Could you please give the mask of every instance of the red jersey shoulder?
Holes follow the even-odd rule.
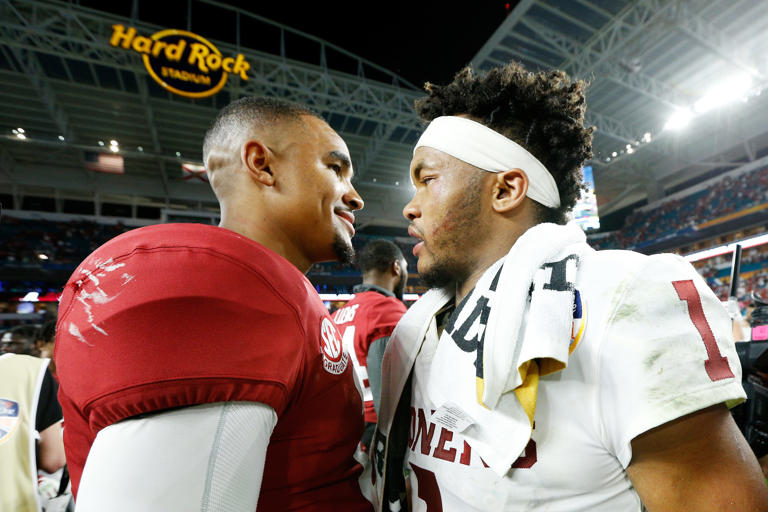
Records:
[[[198,225],[163,225],[138,229],[120,236],[98,249],[80,265],[68,282],[61,300],[55,354],[61,377],[77,403],[85,404],[95,396],[105,396],[138,386],[148,386],[172,380],[182,382],[191,379],[237,379],[250,382],[255,394],[258,381],[271,383],[270,397],[263,399],[279,412],[302,372],[308,327],[305,319],[316,318],[318,332],[320,315],[306,315],[317,306],[305,289],[306,278],[285,259],[254,242],[222,228]],[[175,399],[178,405],[200,399],[189,392],[195,386],[185,386]],[[73,369],[96,365],[99,372],[77,372]]]
[[[365,316],[374,323],[378,323],[382,322],[386,323],[397,322],[407,309],[403,303],[394,297],[386,296],[375,291],[365,291],[357,294],[348,302],[334,314],[334,321],[340,325],[345,323],[354,322],[358,313]]]

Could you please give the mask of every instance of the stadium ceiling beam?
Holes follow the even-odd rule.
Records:
[[[151,137],[154,152],[161,155],[163,151],[159,138],[155,121],[154,111],[150,102],[149,97],[148,89],[144,75],[139,70],[135,68],[134,73],[141,100],[141,103],[146,116],[146,119]],[[170,200],[166,162],[162,160],[159,163],[161,180],[167,204]]]
[[[536,2],[533,0],[520,0],[513,10],[507,16],[504,20],[473,58],[470,63],[474,69],[479,70],[483,68],[484,61],[490,57],[491,53],[502,46],[503,39],[513,32],[516,25],[527,13]]]
[[[643,73],[631,73],[623,70],[620,63],[616,61],[613,47],[603,47],[604,55],[600,55],[590,50],[585,50],[585,45],[572,40],[563,34],[548,28],[530,19],[525,19],[520,22],[544,37],[564,60],[557,68],[566,70],[573,76],[578,78],[589,79],[593,76],[597,78],[610,80],[636,93],[650,98],[669,107],[677,107],[685,100],[684,95],[669,85]],[[594,62],[593,67],[588,62]]]
[[[536,5],[540,8],[549,12],[557,17],[567,21],[568,22],[583,29],[592,33],[596,32],[596,28],[560,10],[549,5],[545,2],[539,1]]]
[[[384,123],[378,123],[357,165],[357,180],[360,181],[367,173],[368,168],[376,161],[378,156],[389,139],[397,128],[397,125]]]
[[[608,20],[613,18],[613,14],[589,1],[585,0],[575,0],[580,4],[586,7],[592,11],[597,13],[601,15]]]
[[[668,0],[638,0],[630,5],[613,17],[591,38],[587,42],[579,44],[578,50],[572,54],[570,58],[561,63],[560,67],[569,70],[576,76],[582,77],[596,69],[598,65],[616,56],[616,50],[631,40],[647,31],[650,25],[656,20],[666,15],[666,13],[674,7],[675,3]]]
[[[16,61],[22,66],[22,70],[26,77],[31,83],[38,97],[43,104],[61,134],[68,140],[73,140],[75,137],[67,116],[60,104],[38,58],[33,51],[24,48],[12,47],[10,49]]]
[[[679,30],[713,53],[732,65],[746,72],[752,77],[757,78],[761,83],[766,81],[766,77],[760,74],[755,67],[749,65],[740,58],[741,51],[732,43],[732,39],[720,28],[703,19],[687,2],[682,2],[676,5],[675,14],[676,25]]]
[[[598,133],[605,135],[625,143],[634,144],[638,139],[638,134],[632,130],[628,129],[625,123],[594,111],[586,110],[586,124],[595,126]]]
[[[753,147],[751,141],[747,140],[748,141],[744,141],[743,145],[745,150],[745,152],[750,162],[752,162],[756,160],[756,155]]]
[[[238,92],[249,94],[262,94],[267,91],[309,104],[317,109],[353,115],[369,120],[386,122],[407,128],[417,128],[419,123],[410,105],[420,92],[369,80],[356,76],[294,61],[225,43],[213,41],[222,52],[242,53],[251,64],[252,75],[240,84]],[[22,48],[77,60],[131,70],[136,64],[138,56],[131,52],[108,46],[113,23],[121,23],[136,27],[140,33],[152,34],[162,28],[106,13],[97,13],[70,3],[29,0],[0,0],[0,14],[5,20],[0,26],[0,43],[16,48]],[[232,83],[239,78],[233,77],[226,88],[234,90]]]
[[[16,162],[11,155],[4,147],[0,146],[0,172],[8,177],[9,181],[12,185],[16,185]]]

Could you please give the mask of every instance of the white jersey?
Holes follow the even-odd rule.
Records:
[[[436,328],[431,327],[416,359],[412,379],[410,441],[406,459],[409,472],[411,510],[415,512],[449,511],[522,511],[526,510],[611,512],[640,511],[643,507],[625,472],[632,458],[630,441],[643,432],[687,414],[723,402],[733,405],[746,397],[741,385],[741,371],[732,336],[731,322],[723,306],[689,263],[674,255],[647,256],[626,251],[603,251],[584,254],[576,284],[584,307],[585,330],[564,370],[540,378],[532,437],[524,453],[503,478],[496,475],[467,444],[461,434],[429,421],[435,406],[426,392],[430,371],[451,371],[430,366],[438,341]],[[439,343],[451,342],[446,333]]]

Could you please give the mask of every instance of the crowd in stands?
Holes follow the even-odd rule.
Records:
[[[768,165],[748,172],[735,177],[727,176],[704,189],[681,198],[677,198],[666,201],[654,208],[642,211],[638,210],[628,216],[622,228],[616,232],[604,237],[590,240],[591,245],[597,249],[632,249],[643,243],[654,240],[687,228],[768,202]]]
[[[764,245],[747,249],[742,253],[740,269],[741,276],[737,295],[744,308],[749,300],[750,295],[754,292],[764,298],[768,298],[768,245]],[[696,264],[697,269],[718,297],[722,300],[727,300],[730,291],[731,253],[706,260],[703,264]]]
[[[6,216],[0,224],[0,267],[54,267],[73,270],[92,251],[110,239],[132,228],[122,224],[108,225],[87,221],[62,222],[18,219]],[[681,226],[671,221],[697,223],[737,211],[742,204],[742,208],[768,201],[768,166],[734,179],[727,177],[706,189],[686,197],[669,201],[652,211],[636,213],[628,217],[625,228],[613,236],[590,242],[595,248],[621,248],[630,246],[642,237],[652,237]],[[744,297],[754,290],[768,295],[768,248],[746,250],[742,258],[742,270],[750,276],[743,281]],[[698,268],[717,295],[723,300],[727,298],[729,287],[723,269],[730,261],[730,254],[709,260]],[[334,261],[313,265],[307,276],[317,283],[327,276],[355,276],[360,274],[356,264],[342,264]],[[416,271],[416,259],[411,252],[416,241],[403,237],[396,237],[392,240],[400,247],[413,275]],[[319,293],[351,293],[352,284],[329,284],[316,285]],[[359,234],[352,238],[356,251],[378,236]]]
[[[95,249],[112,238],[133,228],[122,224],[108,225],[87,221],[56,222],[58,221],[21,219],[4,216],[0,225],[0,266],[15,267],[57,268],[72,270]],[[308,273],[308,277],[322,280],[322,276],[354,276],[360,274],[356,264],[344,264],[336,262],[327,262],[314,265]],[[397,237],[393,239],[401,249],[408,263],[411,274],[416,270],[416,260],[412,253],[415,240],[410,243],[405,242],[403,238]],[[351,293],[351,285],[328,285],[319,286],[318,291],[322,293]],[[358,234],[352,239],[356,252],[376,236]]]
[[[44,264],[69,265],[74,269],[89,253],[110,239],[132,228],[119,224],[113,225],[99,224],[95,222],[83,221],[60,222],[44,220],[29,220],[3,216],[0,226],[0,262],[7,266],[37,266]]]

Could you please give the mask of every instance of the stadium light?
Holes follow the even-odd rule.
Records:
[[[650,143],[652,139],[651,138],[651,134],[650,132],[646,132],[643,136],[642,141],[645,143]]]
[[[749,91],[753,85],[752,79],[749,75],[741,74],[732,77],[713,87],[700,99],[694,105],[694,111],[698,113],[706,112],[732,102],[740,100],[746,101]]]
[[[689,109],[685,108],[686,109],[680,109],[673,113],[665,124],[664,129],[676,130],[681,129],[688,125],[693,115]]]
[[[66,141],[65,140],[65,137],[62,135],[58,135],[58,140],[62,142]]]
[[[619,154],[615,151],[613,152],[612,152],[611,156],[613,157],[617,157],[618,155]]]
[[[634,149],[632,147],[628,147],[626,151],[628,153],[626,154],[630,154],[634,153]]]
[[[98,145],[103,147],[105,145],[104,141],[100,140],[98,141]]]
[[[26,131],[22,128],[20,127],[16,129],[18,133],[24,134],[25,132]]]

